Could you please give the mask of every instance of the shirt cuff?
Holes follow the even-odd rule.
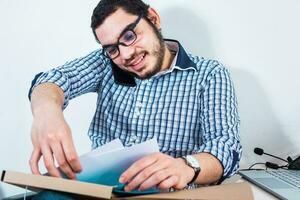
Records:
[[[211,154],[219,160],[223,168],[223,174],[219,182],[220,183],[227,178],[235,174],[239,167],[239,163],[241,155],[241,147],[240,145],[236,145],[237,148],[232,148],[231,145],[227,144],[222,141],[218,141],[214,140],[209,143],[205,144],[203,144],[198,152],[199,153],[203,152]]]

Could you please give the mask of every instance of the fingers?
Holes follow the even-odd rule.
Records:
[[[140,185],[139,190],[145,190],[160,184],[160,183],[166,181],[164,180],[168,180],[168,177],[172,176],[173,172],[170,168],[165,169],[161,170],[160,170],[156,172],[153,174]],[[172,184],[170,187],[173,186]],[[172,183],[174,184],[173,181]]]
[[[151,154],[153,155],[147,156],[137,161],[128,168],[120,177],[119,182],[124,184],[125,183],[130,182],[128,181],[134,178],[132,177],[134,177],[144,169],[149,166],[156,162],[158,158],[156,154]]]
[[[50,145],[50,146],[46,144],[42,144],[43,148],[41,149],[36,147],[32,153],[32,154],[29,162],[32,173],[40,175],[41,174],[39,170],[38,163],[41,157],[42,156],[43,156],[44,164],[47,170],[51,176],[60,177],[60,175],[59,170],[56,168],[55,163],[55,159],[63,173],[71,179],[75,179],[76,177],[74,171],[69,163],[72,159],[67,160],[65,153],[63,152],[72,152],[66,144],[65,146],[65,150],[63,149],[61,144],[57,141],[52,141]],[[77,160],[77,171],[81,170],[81,166],[79,162],[79,160]],[[75,150],[72,151],[75,152],[75,156],[77,156]],[[79,164],[79,169],[78,167]]]
[[[61,145],[60,143],[53,143],[55,144],[51,144],[51,148],[53,152],[53,154],[59,166],[63,173],[69,177],[71,179],[76,179],[76,177],[68,162],[67,161]]]
[[[42,154],[41,155],[41,150],[38,148],[34,148],[33,153],[32,151],[31,157],[29,161],[29,166],[30,164],[31,171],[33,174],[40,175],[41,173],[40,174],[38,163],[40,159]]]
[[[62,145],[65,155],[68,165],[70,166],[73,172],[80,172],[82,169],[78,156],[76,152],[75,147],[73,143],[72,138],[68,138],[70,139],[64,140],[62,141]]]
[[[174,175],[172,176],[171,176],[161,182],[158,186],[160,189],[168,189],[172,187],[178,183],[179,181],[179,177]],[[182,189],[184,186],[181,188],[174,187],[177,189]]]
[[[126,188],[125,186],[125,191],[130,191],[137,188],[140,190],[144,190],[156,186],[162,187],[163,189],[171,187],[175,185],[185,185],[180,183],[180,179],[179,174],[181,174],[180,169],[182,169],[178,164],[177,160],[167,155],[160,153],[156,153],[149,156],[144,157],[133,164],[122,174],[119,181],[122,183],[127,183]]]
[[[44,163],[45,166],[50,175],[56,177],[60,177],[60,175],[59,170],[55,167],[53,155],[51,151],[49,146],[47,145],[43,145],[42,147],[42,151]]]
[[[125,187],[125,191],[130,191],[137,188],[140,190],[145,190],[155,186],[164,189],[168,189],[172,187],[177,189],[181,189],[185,187],[187,183],[185,179],[186,168],[186,164],[179,159],[179,160],[167,155],[160,153],[156,153],[149,156],[144,157],[133,164],[122,174],[119,180],[122,184],[127,183]]]
[[[35,115],[33,120],[31,134],[32,142],[34,149],[30,161],[30,165],[32,172],[36,174],[40,174],[39,169],[38,163],[43,155],[44,164],[48,171],[50,175],[55,176],[60,176],[60,170],[67,176],[72,179],[76,178],[75,172],[81,172],[81,166],[73,143],[71,131],[68,125],[64,119],[63,114],[61,108],[59,108],[55,107],[50,107],[54,109],[47,108],[47,112],[46,113],[39,113]],[[58,165],[60,169],[57,169]],[[52,112],[48,112],[50,110]]]
[[[160,182],[161,182],[162,179],[166,178],[165,175],[166,175],[165,173],[160,175],[159,172],[159,171],[164,169],[168,166],[168,162],[154,162],[149,166],[144,169],[133,178],[124,189],[129,191],[140,186],[143,182],[143,185],[147,187],[143,188],[140,187],[139,189],[142,189],[141,190],[149,188],[155,185]],[[146,180],[152,179],[150,177],[154,175],[152,174],[158,174],[158,181],[149,186],[147,186],[153,182],[153,181],[148,183]],[[144,185],[145,181],[146,183],[146,185]]]

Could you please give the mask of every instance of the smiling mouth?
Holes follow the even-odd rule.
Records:
[[[130,63],[129,64],[128,66],[134,70],[137,71],[143,67],[143,63],[145,62],[143,62],[146,56],[146,53],[144,53],[142,54],[135,59]]]

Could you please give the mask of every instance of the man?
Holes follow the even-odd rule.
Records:
[[[73,61],[44,73],[38,74],[33,81],[29,95],[31,100],[33,116],[32,135],[33,151],[30,161],[31,170],[35,174],[39,174],[38,163],[42,157],[49,173],[53,176],[59,177],[60,175],[54,164],[56,160],[61,170],[71,179],[76,179],[75,172],[80,172],[81,166],[72,139],[71,131],[63,116],[63,110],[68,104],[71,99],[88,92],[98,92],[97,108],[88,133],[92,143],[92,149],[100,146],[116,138],[120,138],[126,147],[153,138],[157,138],[160,149],[160,153],[149,155],[137,161],[120,176],[119,183],[126,183],[125,191],[130,191],[134,189],[144,190],[154,186],[163,189],[173,188],[178,189],[184,188],[188,185],[201,185],[216,184],[235,173],[238,168],[241,155],[241,146],[239,138],[239,119],[237,111],[237,103],[232,82],[226,69],[218,62],[187,54],[179,42],[172,40],[164,40],[160,31],[161,24],[159,14],[140,0],[101,0],[95,9],[93,13],[91,26],[96,39],[103,47],[82,58]]]

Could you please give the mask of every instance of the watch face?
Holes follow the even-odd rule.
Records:
[[[194,157],[190,155],[187,155],[186,158],[187,162],[191,167],[196,168],[200,168],[200,165],[198,160]]]

